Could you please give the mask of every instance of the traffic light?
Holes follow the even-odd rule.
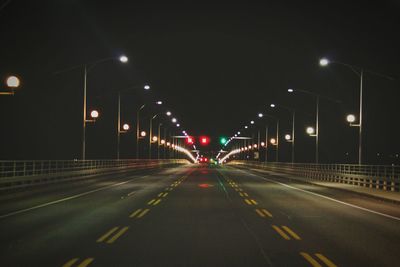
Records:
[[[204,146],[209,144],[210,140],[210,138],[206,136],[201,136],[200,139],[200,144]]]
[[[194,143],[194,138],[190,136],[187,136],[185,140],[186,142],[186,144],[191,145],[195,144]]]
[[[221,145],[225,145],[227,142],[227,138],[225,137],[220,137],[220,139],[219,140]]]

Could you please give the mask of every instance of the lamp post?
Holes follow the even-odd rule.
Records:
[[[122,131],[121,128],[121,91],[118,91],[118,109],[117,128],[117,159],[120,159],[120,134],[122,133],[126,133],[127,130],[123,129]],[[149,90],[150,88],[150,86],[146,84],[143,87],[144,90]],[[136,89],[139,87],[134,87],[124,90],[122,91],[124,91]],[[139,129],[137,129],[137,138],[139,135]]]
[[[258,116],[259,118],[268,117],[273,119],[276,120],[276,136],[275,143],[272,145],[276,146],[276,162],[280,161],[279,160],[279,118],[274,116],[268,115],[270,114],[259,113]],[[266,145],[265,143],[266,149],[266,162],[267,160],[268,138],[268,134],[269,128],[267,124],[266,126]],[[275,108],[275,105],[274,106]]]
[[[367,72],[390,80],[394,80],[395,79],[387,75],[379,73],[359,67],[345,63],[337,61],[330,61],[329,59],[325,58],[321,58],[319,62],[320,66],[325,67],[332,63],[334,64],[338,64],[344,66],[348,68],[360,78],[359,93],[359,123],[357,124],[351,124],[351,126],[354,126],[359,128],[359,139],[358,160],[358,164],[361,165],[362,163],[362,142],[363,132],[362,134],[363,128],[363,80],[364,72]]]
[[[86,123],[88,122],[87,117],[87,76],[90,70],[101,63],[112,60],[116,60],[115,59],[114,57],[110,58],[106,58],[98,60],[89,64],[85,64],[84,67],[84,76],[83,97],[83,120],[82,141],[82,160],[86,160]],[[125,56],[120,56],[118,60],[122,63],[127,63],[129,59]]]
[[[153,137],[152,124],[153,119],[154,119],[160,114],[159,113],[155,114],[155,115],[151,117],[150,121],[149,134],[149,159],[151,159],[151,147],[152,149],[151,145],[153,141]]]
[[[296,115],[295,109],[290,108],[282,105],[271,104],[270,106],[273,108],[279,107],[287,110],[291,112],[292,114],[292,132],[291,139],[286,141],[291,142],[292,146],[291,157],[291,162],[294,163],[295,159],[295,113]]]

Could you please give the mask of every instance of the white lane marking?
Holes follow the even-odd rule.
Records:
[[[151,175],[145,175],[147,176],[136,177],[123,182],[118,183],[103,187],[93,190],[85,192],[75,195],[57,200],[42,204],[28,208],[20,210],[15,211],[7,214],[1,215],[0,214],[0,219],[1,219],[13,216],[19,214],[34,210],[45,207],[63,202],[81,197],[87,195],[100,191],[108,189],[112,187],[114,187],[122,185],[131,182],[132,180],[149,177]]]
[[[316,193],[302,189],[283,183],[279,182],[260,176],[252,174],[250,175],[273,183],[281,185],[285,187],[300,191],[304,193],[306,193],[323,198],[340,204],[355,208],[361,210],[378,215],[388,218],[398,221],[400,221],[400,218],[394,216],[379,212],[369,209],[352,204],[345,202],[329,197]],[[245,172],[240,170],[242,172],[247,174],[249,174]]]

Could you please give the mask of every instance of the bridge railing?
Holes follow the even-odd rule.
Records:
[[[0,178],[13,177],[20,177],[42,175],[51,174],[74,171],[90,170],[104,168],[127,167],[158,165],[176,163],[186,163],[189,161],[183,160],[48,160],[26,161],[20,160],[22,161],[0,161]]]
[[[348,184],[383,190],[400,192],[400,166],[376,165],[363,165],[341,164],[314,164],[292,163],[282,163],[247,161],[241,161],[237,160],[229,163],[230,164],[251,166],[261,168],[266,170],[295,175],[306,180],[315,180],[332,182]]]
[[[112,174],[143,170],[148,169],[154,169],[167,166],[182,164],[188,164],[190,161],[183,159],[169,159],[167,160],[87,160],[83,161],[79,160],[48,160],[26,161],[0,161],[0,190],[6,189],[11,189],[58,182],[58,181],[89,178],[97,175]]]

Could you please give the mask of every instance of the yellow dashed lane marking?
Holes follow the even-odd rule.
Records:
[[[266,215],[267,215],[267,216],[272,218],[273,217],[271,213],[265,209],[260,210]]]
[[[157,199],[153,199],[146,204],[151,205],[156,201],[156,200]]]
[[[244,196],[248,197],[249,195],[247,193],[243,193],[244,195]]]
[[[63,265],[62,267],[72,267],[74,263],[75,264],[79,259],[80,258],[75,258],[73,259],[72,259]]]
[[[167,192],[163,194],[163,197],[165,197],[169,194]]]
[[[130,215],[129,217],[132,218],[134,217],[142,211],[142,209],[139,209],[137,210]]]
[[[141,218],[147,214],[150,210],[151,209],[146,209],[142,211],[137,217],[137,218]]]
[[[290,235],[295,239],[297,240],[301,240],[301,238],[292,230],[290,228],[286,226],[282,226],[283,229]]]
[[[255,210],[257,214],[261,217],[265,218],[266,216],[261,210],[257,209]]]
[[[157,197],[161,197],[163,194],[163,193],[161,193],[157,195],[159,196]]]
[[[251,201],[254,205],[258,205],[258,204],[255,200],[251,199]]]
[[[307,253],[303,252],[301,252],[300,255],[306,260],[314,267],[322,267],[318,262]]]
[[[129,227],[125,227],[123,228],[111,238],[107,241],[108,244],[112,244],[113,243],[121,236],[129,229]]]
[[[98,239],[97,240],[98,243],[102,242],[108,238],[110,236],[116,231],[117,231],[119,227],[114,227],[105,234]]]
[[[239,193],[240,196],[243,197],[244,197],[244,194],[243,193]]]
[[[153,204],[154,206],[160,203],[161,201],[161,199],[157,199]]]
[[[87,266],[94,261],[94,258],[88,258],[86,259],[82,262],[82,263],[77,266],[79,267],[85,267]]]
[[[248,199],[243,200],[249,205],[252,205],[252,202]]]
[[[286,240],[290,240],[290,237],[282,230],[277,226],[276,225],[272,225],[272,227],[280,236]]]
[[[337,265],[336,265],[331,261],[323,255],[319,253],[314,254],[323,262],[329,267],[337,267]]]

